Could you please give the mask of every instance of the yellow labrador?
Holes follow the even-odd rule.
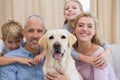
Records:
[[[45,64],[43,68],[44,73],[45,75],[48,71],[51,72],[57,72],[55,68],[55,67],[59,67],[63,69],[68,76],[69,76],[70,80],[83,80],[83,79],[76,69],[75,64],[75,62],[71,56],[71,50],[70,50],[72,46],[76,41],[76,37],[70,33],[66,30],[62,29],[57,29],[55,30],[48,30],[46,34],[42,37],[41,38],[39,41],[39,43],[43,48],[47,50],[46,57],[46,59]]]

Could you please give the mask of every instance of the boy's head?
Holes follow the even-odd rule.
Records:
[[[2,31],[2,38],[4,42],[6,47],[10,50],[14,50],[18,48],[19,48],[20,45],[23,39],[22,29],[22,25],[18,22],[14,21],[10,20],[12,21],[8,21],[7,23],[3,24],[1,29]]]

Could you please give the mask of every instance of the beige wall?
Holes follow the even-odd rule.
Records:
[[[119,10],[120,6],[120,0],[91,0],[91,12],[98,18],[99,26],[99,31],[98,33],[100,34],[101,38],[105,39],[107,42],[112,43],[120,43],[120,8]]]
[[[14,19],[15,20],[21,22],[23,25],[26,18],[27,17],[33,14],[36,14],[42,16],[46,22],[48,29],[58,28],[62,26],[64,21],[63,9],[65,0],[0,0],[0,26],[8,20]],[[106,40],[107,42],[112,43],[120,43],[120,8],[120,0],[91,0],[91,10],[92,14],[96,15],[99,21],[99,29],[100,37]]]
[[[58,27],[62,26],[63,22],[64,22],[63,9],[65,0],[0,0],[0,25],[1,27],[1,23],[2,24],[8,20],[14,19],[15,20],[19,21],[23,24],[24,24],[24,20],[27,19],[25,18],[31,15],[35,14],[39,15],[43,17],[47,24],[48,29],[54,28],[58,28]]]

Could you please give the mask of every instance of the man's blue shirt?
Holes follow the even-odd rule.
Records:
[[[43,69],[43,67],[44,61],[39,64],[41,65],[36,66],[34,65],[30,67],[26,65],[22,64],[16,63],[9,65],[1,67],[1,71],[0,74],[1,72],[0,76],[0,80],[44,80]],[[21,57],[30,58],[34,58],[34,54],[33,56],[30,52],[26,51],[22,46],[18,49],[10,52],[5,55],[7,58],[7,56],[10,57]]]

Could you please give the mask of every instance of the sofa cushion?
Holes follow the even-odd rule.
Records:
[[[112,53],[110,57],[110,62],[113,68],[118,79],[119,80],[120,78],[120,44],[113,44],[109,45],[111,46]]]

